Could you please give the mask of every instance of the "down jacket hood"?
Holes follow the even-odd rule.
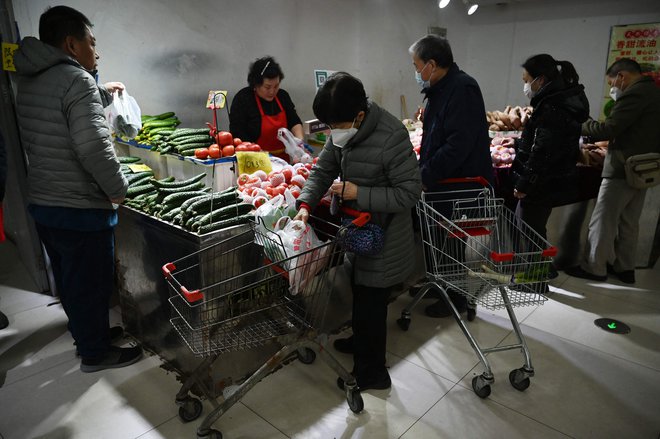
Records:
[[[82,68],[82,67],[77,61],[66,54],[60,49],[44,43],[33,37],[25,37],[21,44],[21,49],[15,53],[14,62],[18,74],[22,76],[33,76],[58,64],[70,64]]]

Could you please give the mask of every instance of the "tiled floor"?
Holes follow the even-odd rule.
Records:
[[[403,294],[390,308],[388,354],[393,386],[389,391],[363,392],[365,411],[357,416],[350,411],[330,369],[318,361],[308,366],[295,361],[262,381],[213,425],[228,439],[293,438],[307,439],[390,438],[415,439],[456,438],[659,438],[660,430],[660,268],[638,271],[638,283],[633,287],[616,282],[592,283],[562,275],[552,283],[553,297],[542,306],[516,309],[537,371],[525,393],[511,388],[508,372],[523,365],[522,355],[514,350],[489,355],[496,379],[489,399],[479,399],[471,389],[471,378],[484,370],[453,319],[432,320],[422,315],[424,302],[414,310],[409,332],[400,331],[395,322],[401,310],[411,299]],[[0,245],[0,307],[9,317],[10,327],[0,332],[0,439],[47,438],[64,439],[93,438],[126,439],[194,438],[200,420],[185,424],[180,421],[173,400],[180,385],[175,374],[163,370],[159,358],[150,355],[132,367],[91,374],[81,374],[61,307],[49,296],[36,293],[10,242]],[[506,312],[480,309],[477,319],[468,326],[484,347],[515,342]],[[627,335],[614,335],[597,328],[592,321],[604,315],[629,323],[633,331]],[[351,358],[337,353],[338,360],[350,367]],[[119,311],[113,310],[112,321],[121,322]],[[204,401],[205,414],[212,409],[211,403]]]

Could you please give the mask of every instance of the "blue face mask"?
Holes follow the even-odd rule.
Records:
[[[415,77],[417,82],[422,89],[425,89],[431,87],[430,80],[426,80],[426,81],[422,79],[422,73],[426,68],[428,66],[428,62],[419,72],[415,71]]]

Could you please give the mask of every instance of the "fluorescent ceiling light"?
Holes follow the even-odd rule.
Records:
[[[440,7],[438,8],[445,8],[450,2],[450,0],[439,0],[438,6]]]
[[[479,5],[475,3],[476,4],[468,4],[468,15],[471,15],[475,13],[478,8]]]

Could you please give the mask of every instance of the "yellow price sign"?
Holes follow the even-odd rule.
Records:
[[[252,174],[258,170],[262,170],[267,173],[272,172],[272,166],[267,152],[237,152],[236,157],[238,165],[238,170],[239,174]]]
[[[213,109],[222,109],[226,104],[227,91],[221,90],[210,90],[207,99],[206,108]]]
[[[14,63],[14,52],[20,47],[16,44],[8,43],[3,42],[1,46],[2,54],[2,60],[3,70],[8,71],[16,71]]]
[[[134,173],[140,172],[151,171],[153,170],[150,167],[145,164],[129,164],[128,166],[130,170]]]

